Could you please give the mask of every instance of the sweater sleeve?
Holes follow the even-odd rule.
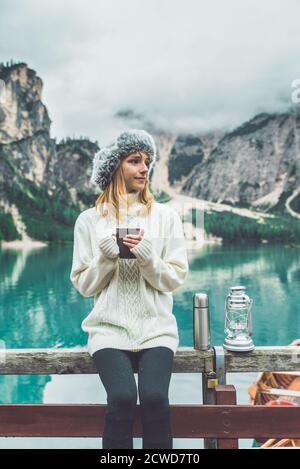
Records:
[[[70,276],[70,280],[79,293],[85,297],[91,297],[98,293],[108,284],[112,277],[116,268],[118,260],[118,254],[114,249],[111,241],[104,238],[99,242],[99,251],[94,257],[92,253],[90,237],[88,226],[78,218],[75,223],[74,232],[73,261]]]
[[[151,240],[145,236],[131,251],[136,255],[142,275],[152,287],[160,291],[167,292],[171,292],[183,284],[189,271],[186,243],[183,230],[182,222],[176,210],[172,211],[169,227],[170,231],[170,235],[166,238],[162,258],[157,253],[153,247]]]

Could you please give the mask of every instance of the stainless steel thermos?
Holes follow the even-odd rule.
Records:
[[[210,320],[209,306],[208,295],[205,293],[198,293],[193,295],[193,305],[194,343],[194,348],[198,350],[207,350],[211,348],[211,343]]]

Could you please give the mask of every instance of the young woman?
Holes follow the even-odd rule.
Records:
[[[188,261],[182,223],[178,213],[169,206],[155,202],[149,188],[149,175],[156,158],[156,147],[152,136],[144,130],[131,129],[122,133],[113,144],[100,150],[94,157],[91,181],[97,184],[102,192],[93,207],[83,211],[76,220],[74,230],[73,260],[70,278],[75,288],[85,297],[94,297],[94,307],[81,324],[82,329],[89,334],[87,347],[107,393],[107,407],[103,437],[103,448],[133,448],[133,427],[135,410],[137,402],[137,390],[134,373],[138,373],[138,388],[143,429],[143,448],[173,448],[168,392],[174,358],[179,342],[177,323],[172,311],[173,305],[172,291],[184,283],[188,270]],[[120,249],[116,239],[116,228],[137,228],[136,234],[129,234],[124,238],[123,243],[131,257],[127,258],[120,257]]]

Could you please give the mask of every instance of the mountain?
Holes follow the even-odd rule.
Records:
[[[273,213],[300,218],[300,115],[296,108],[281,114],[259,114],[231,131],[192,132],[174,132],[161,130],[145,116],[129,108],[121,110],[115,114],[115,119],[122,119],[125,127],[142,127],[151,132],[158,146],[158,160],[151,176],[151,188],[157,196],[164,193],[175,200],[180,195],[192,200],[204,200],[217,210],[234,210],[248,217],[256,211],[256,219],[264,213]],[[0,95],[0,239],[11,239],[22,238],[26,235],[34,239],[50,241],[72,239],[73,223],[79,212],[93,205],[100,192],[90,182],[94,153],[99,150],[99,145],[85,137],[73,138],[67,137],[58,143],[50,134],[51,120],[42,98],[43,80],[25,63],[12,63],[0,64],[0,79],[5,85],[5,96]]]
[[[296,110],[288,113],[276,114],[270,114],[262,113],[232,131],[227,133],[217,143],[210,153],[207,159],[203,159],[194,166],[188,177],[182,185],[181,189],[184,194],[214,202],[238,205],[275,213],[289,214],[298,218],[300,214],[300,114]]]
[[[51,121],[46,107],[42,101],[42,95],[43,83],[40,77],[24,63],[13,63],[4,65],[0,63],[0,78],[5,84],[5,98],[0,100],[0,206],[8,221],[10,214],[17,213],[25,221],[25,225],[33,238],[51,240],[55,239],[59,228],[68,227],[70,233],[73,222],[79,211],[95,201],[97,190],[89,181],[93,156],[99,149],[97,142],[92,142],[85,138],[73,139],[67,138],[58,143],[50,135]],[[38,225],[43,226],[43,233],[38,233]],[[9,238],[4,228],[4,239]]]

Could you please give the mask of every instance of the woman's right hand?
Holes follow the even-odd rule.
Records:
[[[129,249],[133,248],[138,245],[141,240],[143,239],[144,233],[144,229],[142,228],[141,227],[140,232],[138,235],[131,234],[127,234],[123,241],[124,244],[129,247]]]

